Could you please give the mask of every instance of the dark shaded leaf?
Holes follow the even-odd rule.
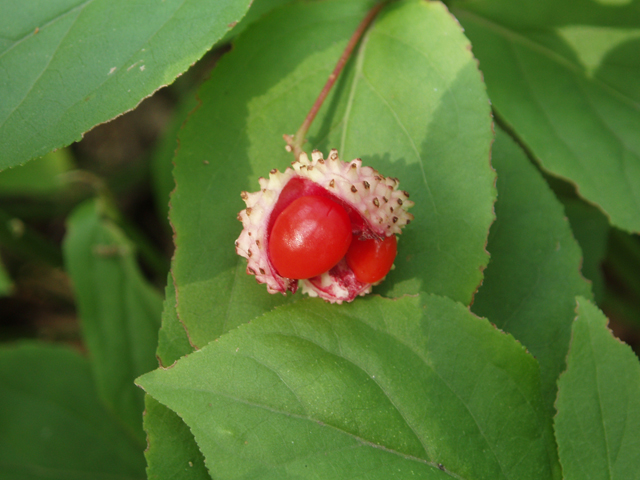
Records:
[[[97,393],[89,363],[74,352],[66,348],[27,344],[0,348],[0,422],[2,433],[0,437],[0,477],[4,480],[131,480],[145,478],[143,448],[104,407]]]

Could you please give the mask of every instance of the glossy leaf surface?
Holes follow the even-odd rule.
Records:
[[[589,0],[571,0],[560,2],[525,0],[514,9],[512,2],[501,0],[483,0],[474,2],[455,1],[453,10],[472,42],[487,84],[489,95],[499,116],[527,146],[545,170],[554,175],[575,183],[581,196],[604,211],[613,225],[634,232],[640,232],[640,135],[640,82],[640,10],[638,1],[622,2],[600,2]]]
[[[573,325],[571,346],[567,361],[567,370],[560,378],[557,406],[558,410],[555,426],[561,461],[566,480],[631,480],[640,478],[640,375],[640,365],[637,357],[630,347],[617,340],[607,328],[607,320],[601,311],[586,299],[578,297],[578,316]]]
[[[193,431],[213,478],[222,480],[240,478],[315,478],[340,479],[364,476],[371,479],[407,478],[524,479],[559,478],[551,424],[540,395],[538,365],[516,341],[470,313],[465,307],[441,296],[420,296],[391,300],[374,297],[337,308],[312,299],[281,307],[228,334],[176,363],[172,368],[153,371],[137,381],[152,396],[178,413]]]
[[[244,15],[250,4],[248,0],[177,0],[132,2],[125,0],[30,0],[23,2],[3,2],[0,26],[0,134],[4,146],[0,154],[0,169],[19,164],[80,139],[82,134],[94,126],[133,108],[144,98],[159,88],[170,83],[198,59]]]
[[[481,280],[481,269],[489,261],[484,246],[493,215],[494,175],[489,163],[489,148],[492,137],[489,107],[481,78],[460,27],[440,3],[407,1],[394,3],[381,12],[320,111],[308,135],[308,149],[338,147],[343,160],[359,157],[382,173],[400,178],[400,188],[408,190],[416,204],[412,211],[416,218],[401,237],[396,267],[379,291],[392,296],[425,290],[468,302]],[[232,52],[225,56],[199,94],[203,105],[193,114],[180,134],[181,146],[175,160],[176,189],[172,197],[171,220],[176,231],[176,257],[172,268],[176,282],[179,315],[195,345],[201,346],[226,331],[290,299],[269,294],[245,273],[247,263],[235,254],[232,244],[241,231],[235,215],[244,207],[239,192],[257,190],[259,176],[266,176],[272,168],[285,169],[294,158],[284,150],[282,134],[294,131],[303,120],[341,54],[345,44],[368,9],[366,3],[329,1],[315,4],[296,4],[274,11],[242,34]]]
[[[572,234],[561,205],[543,179],[521,150],[502,130],[498,130],[493,149],[492,162],[498,173],[498,200],[496,204],[497,219],[491,229],[487,248],[493,257],[485,273],[485,279],[475,298],[472,310],[476,313],[487,317],[500,328],[510,333],[527,347],[540,363],[543,394],[551,413],[556,396],[556,383],[560,372],[564,370],[574,312],[576,295],[590,296],[589,284],[580,276],[581,252]]]
[[[132,480],[145,478],[143,448],[103,405],[97,393],[89,363],[77,353],[66,348],[25,344],[6,346],[0,349],[0,421],[3,430],[0,436],[0,477],[4,480],[93,480],[122,479]]]

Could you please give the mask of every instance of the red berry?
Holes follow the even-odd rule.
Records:
[[[342,259],[349,248],[352,239],[351,226],[348,214],[342,206],[326,197],[316,196],[304,196],[295,200],[278,215],[269,236],[269,252],[271,263],[282,277],[293,279],[305,279],[317,276],[328,271]]]
[[[391,235],[383,240],[371,239],[362,241],[354,239],[346,254],[346,262],[359,281],[365,283],[376,283],[386,276],[393,264],[397,253],[397,240],[395,235]]]

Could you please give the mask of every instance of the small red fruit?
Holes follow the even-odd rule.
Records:
[[[272,263],[280,276],[292,279],[307,279],[329,271],[344,257],[352,241],[351,223],[348,214],[342,206],[328,198],[314,195],[300,197],[294,201],[279,214],[269,235],[269,252]]]
[[[269,293],[294,293],[300,288],[304,294],[334,303],[351,302],[357,297],[370,293],[373,285],[379,282],[392,267],[396,254],[396,236],[415,218],[408,211],[414,204],[406,191],[399,189],[399,179],[384,176],[374,169],[363,165],[359,158],[346,163],[339,159],[337,150],[331,150],[326,160],[320,151],[313,151],[310,159],[305,152],[283,172],[272,169],[267,178],[259,178],[260,190],[253,192],[242,191],[241,196],[247,207],[237,214],[244,227],[235,243],[237,253],[247,259],[247,273],[254,276],[259,283],[264,283]],[[379,239],[369,242],[361,239]]]
[[[346,254],[346,262],[357,278],[360,282],[374,284],[384,278],[391,269],[397,253],[397,240],[395,235],[391,235],[383,240],[374,239],[362,240],[354,239]]]

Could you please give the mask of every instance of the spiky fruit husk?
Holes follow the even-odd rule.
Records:
[[[283,172],[273,169],[267,179],[259,178],[261,190],[253,193],[241,192],[247,208],[239,213],[238,218],[243,224],[244,229],[235,243],[237,253],[248,260],[247,273],[255,275],[257,281],[266,284],[269,293],[295,292],[300,281],[303,293],[335,303],[352,300],[371,291],[372,284],[360,282],[349,268],[344,258],[330,270],[316,277],[303,280],[290,279],[280,276],[271,263],[268,253],[268,242],[272,226],[279,213],[298,197],[306,195],[319,195],[328,197],[345,207],[351,221],[354,238],[374,238],[383,239],[388,236],[400,234],[403,227],[411,222],[414,216],[406,211],[414,204],[406,191],[398,190],[398,179],[383,176],[371,167],[363,167],[360,158],[347,163],[339,160],[338,153],[334,148],[325,161],[321,152],[313,151],[311,161],[305,153]]]

